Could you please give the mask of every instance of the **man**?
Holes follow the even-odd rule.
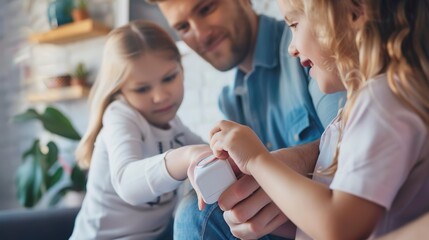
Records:
[[[318,139],[326,126],[336,114],[339,106],[339,100],[344,94],[322,95],[315,82],[309,79],[307,71],[297,59],[288,56],[287,47],[291,36],[283,21],[279,21],[262,15],[258,16],[252,8],[250,0],[147,0],[157,3],[169,23],[177,32],[181,39],[202,57],[217,69],[223,71],[236,68],[237,70],[234,82],[224,88],[219,99],[220,108],[228,119],[247,125],[253,129],[269,150],[274,150],[311,142]],[[238,238],[259,238],[267,234],[266,239],[278,239],[276,235],[289,236],[286,232],[287,219],[251,176],[244,176],[223,193],[218,202],[226,210],[224,214],[216,204],[207,206],[203,212],[198,211],[195,195],[187,196],[177,210],[174,233],[176,239],[235,239],[231,232]],[[300,158],[305,163],[308,157],[310,165],[299,163],[299,167],[304,166],[303,173],[310,172],[312,160],[317,157],[318,142],[312,142],[302,149],[307,153]],[[288,154],[278,151],[274,153],[283,159]]]

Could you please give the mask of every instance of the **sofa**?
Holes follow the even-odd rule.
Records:
[[[55,209],[31,210],[14,210],[0,211],[0,239],[5,240],[24,240],[29,239],[33,240],[44,239],[60,240],[69,238],[73,229],[76,216],[80,208],[53,208]]]

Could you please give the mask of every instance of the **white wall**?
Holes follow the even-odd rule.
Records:
[[[182,105],[178,113],[184,123],[205,140],[207,141],[209,132],[214,123],[222,119],[222,115],[217,106],[217,101],[219,93],[222,87],[230,82],[234,76],[234,71],[220,72],[215,69],[187,46],[182,42],[178,42],[179,48],[183,55],[182,59],[185,73],[185,97]]]
[[[72,70],[76,63],[80,61],[85,62],[92,71],[91,80],[95,78],[97,70],[101,61],[101,53],[105,38],[101,37],[65,45],[31,45],[26,42],[26,37],[32,32],[45,31],[49,29],[45,11],[48,0],[13,0],[7,0],[0,10],[0,80],[0,92],[1,106],[0,116],[2,137],[0,141],[0,209],[19,207],[15,199],[14,176],[21,157],[22,151],[28,147],[34,137],[38,136],[41,127],[36,124],[23,126],[12,124],[9,120],[11,116],[26,109],[29,105],[44,110],[45,104],[29,104],[25,99],[25,92],[32,89],[44,89],[43,76]],[[234,74],[232,71],[224,73],[217,71],[182,43],[178,42],[179,47],[183,55],[183,61],[185,72],[185,99],[178,113],[184,123],[207,140],[208,132],[215,122],[223,118],[217,107],[217,97],[221,88],[232,80]],[[88,110],[86,104],[86,100],[81,100],[56,103],[54,104],[69,116],[79,132],[83,133],[86,127]],[[90,0],[90,10],[91,16],[112,26],[115,22],[114,14],[109,13],[121,11],[116,7],[112,7],[111,3],[118,4],[129,2],[126,0]],[[280,18],[276,2],[272,0],[254,0],[253,4],[257,12],[262,13]],[[61,145],[62,157],[71,161],[75,143],[68,141],[57,139]],[[30,10],[25,9],[25,4],[31,1],[35,2]],[[45,140],[52,136],[46,135]]]
[[[26,42],[30,33],[49,31],[46,9],[50,0],[3,0],[0,10],[0,101],[1,108],[0,115],[0,131],[2,135],[0,142],[0,210],[20,207],[16,201],[15,174],[20,163],[23,151],[28,149],[34,138],[38,137],[41,131],[41,125],[36,122],[32,123],[18,124],[11,122],[12,116],[25,110],[29,107],[34,107],[40,110],[44,110],[45,104],[32,104],[26,101],[26,92],[44,88],[43,76],[72,70],[77,62],[84,61],[93,72],[93,79],[100,62],[101,49],[104,43],[103,37],[81,42],[64,45],[36,45]],[[87,110],[85,100],[80,100],[53,104],[72,118],[73,122],[78,129],[82,133],[86,127]],[[114,24],[112,4],[115,0],[91,0],[89,5],[91,17],[110,25]],[[64,158],[72,160],[71,158],[75,143],[66,140],[58,139]],[[45,134],[41,139],[46,141],[50,136]]]

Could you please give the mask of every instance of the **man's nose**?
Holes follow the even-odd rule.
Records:
[[[300,56],[299,55],[299,51],[296,49],[295,44],[292,43],[294,42],[291,42],[288,47],[288,52],[291,56],[296,57]]]
[[[212,34],[212,29],[203,21],[196,21],[192,23],[194,30],[196,38],[198,41],[200,45],[204,46],[210,41]]]

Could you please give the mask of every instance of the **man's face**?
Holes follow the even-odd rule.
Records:
[[[247,56],[251,52],[252,42],[254,41],[252,31],[256,31],[251,24],[254,14],[249,0],[167,0],[159,3],[159,7],[169,23],[178,33],[182,40],[202,57],[220,71],[225,71],[235,67],[242,63]]]

